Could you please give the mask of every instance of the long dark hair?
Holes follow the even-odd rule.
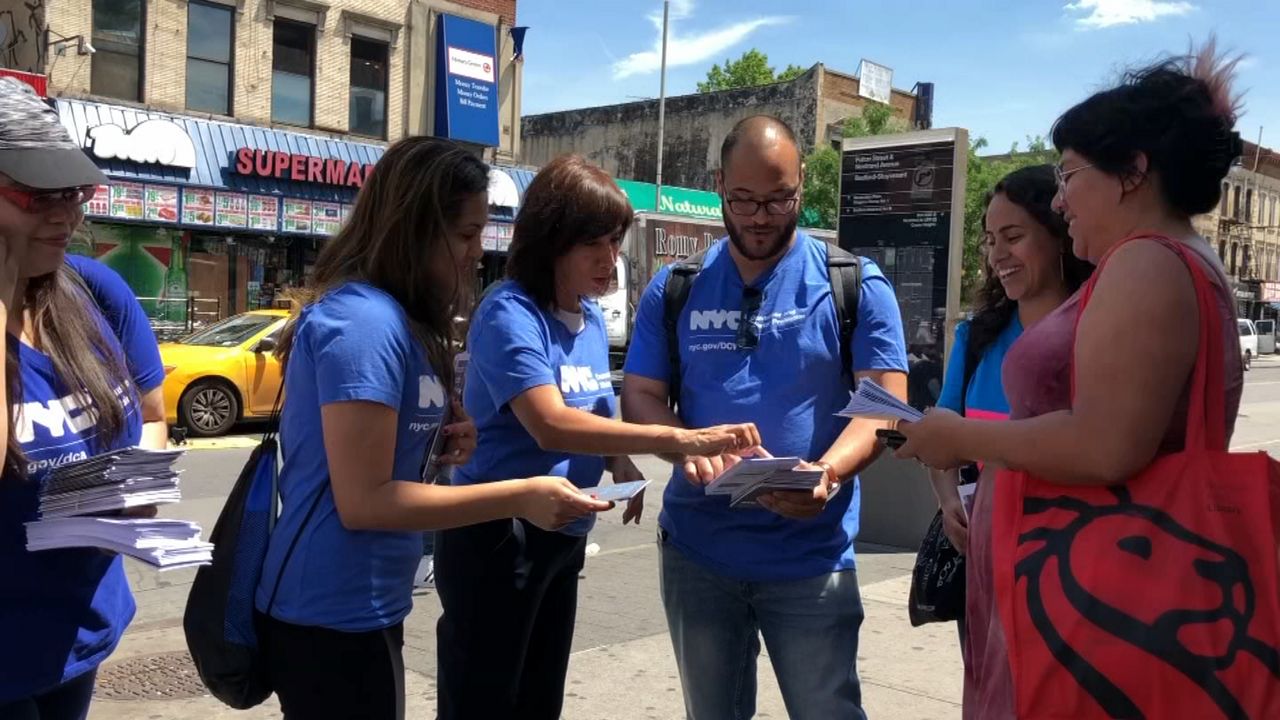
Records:
[[[540,306],[551,307],[555,299],[555,261],[570,251],[574,245],[608,235],[621,239],[630,227],[634,214],[628,199],[608,173],[577,155],[564,155],[553,160],[540,170],[527,190],[515,223],[506,272],[508,278],[519,283]]]
[[[51,360],[62,393],[69,394],[85,413],[92,413],[96,433],[96,448],[105,447],[122,435],[127,422],[126,401],[138,408],[138,397],[120,349],[105,337],[96,302],[80,275],[65,262],[56,272],[29,280],[23,305],[31,311],[33,333],[39,340],[41,349]],[[18,429],[27,419],[22,417],[23,399],[19,342],[10,337],[7,342],[5,367],[6,385],[10,406],[7,449],[4,477],[27,477],[26,457],[21,448]]]
[[[431,137],[408,137],[392,145],[376,165],[359,194],[348,223],[322,248],[315,266],[313,287],[303,297],[304,305],[317,300],[327,292],[349,281],[365,282],[387,292],[403,307],[415,336],[424,344],[431,365],[446,387],[453,385],[452,355],[457,332],[452,318],[464,311],[468,297],[461,291],[468,278],[460,277],[447,289],[432,281],[431,269],[443,252],[454,266],[453,249],[447,241],[449,228],[458,218],[466,199],[487,191],[489,168],[484,162],[455,142]],[[286,364],[296,330],[296,316],[283,330],[276,355]]]
[[[1059,242],[1064,280],[1069,294],[1079,289],[1093,272],[1093,265],[1073,255],[1066,220],[1051,207],[1057,188],[1052,165],[1028,166],[1010,173],[1000,180],[985,198],[984,207],[988,207],[995,196],[1002,195],[1023,209]],[[972,368],[1010,323],[1017,311],[1017,302],[1009,299],[1002,284],[987,265],[986,280],[978,294],[978,308],[970,322],[965,368]],[[983,227],[986,220],[984,208]]]

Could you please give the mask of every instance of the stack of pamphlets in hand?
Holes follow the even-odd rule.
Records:
[[[728,495],[731,508],[760,507],[756,499],[763,494],[778,491],[811,491],[821,483],[824,473],[821,469],[807,470],[795,469],[802,461],[796,457],[745,458],[705,487],[706,495]]]
[[[871,379],[865,378],[860,381],[847,406],[836,414],[845,417],[862,417],[886,420],[902,420],[910,422],[917,422],[924,417],[922,413],[894,396]]]
[[[66,548],[95,547],[128,555],[163,569],[210,563],[212,545],[201,540],[201,528],[193,522],[160,519],[121,517],[118,512],[132,508],[176,503],[180,500],[179,473],[173,467],[183,451],[125,448],[61,466],[51,471],[41,486],[39,501],[40,520],[27,523],[27,548],[32,551]]]

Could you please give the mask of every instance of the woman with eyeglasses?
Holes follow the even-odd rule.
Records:
[[[582,488],[596,487],[608,469],[615,484],[644,479],[627,455],[655,453],[711,455],[757,447],[760,439],[753,424],[724,425],[701,430],[630,424],[617,420],[604,317],[594,299],[608,292],[623,238],[634,212],[624,194],[604,171],[577,156],[561,156],[544,167],[529,186],[515,224],[506,281],[489,289],[474,314],[467,344],[470,356],[464,393],[466,410],[476,424],[479,440],[471,461],[455,470],[451,484],[465,488],[516,474],[560,474]],[[559,719],[575,622],[578,579],[594,517],[585,517],[547,532],[521,520],[503,520],[439,532],[435,549],[436,582],[444,612],[438,624],[438,716],[443,720],[486,718]],[[643,492],[629,502],[622,520],[640,522]]]
[[[1128,74],[1119,86],[1098,93],[1068,110],[1056,123],[1051,136],[1061,155],[1054,206],[1065,218],[1076,256],[1096,264],[1107,256],[1084,312],[1079,292],[1026,331],[1007,353],[1002,377],[1013,420],[997,424],[965,419],[949,410],[935,410],[918,423],[901,425],[906,442],[897,453],[939,469],[956,468],[969,461],[983,461],[1070,486],[1119,486],[1159,458],[1182,450],[1187,430],[1190,378],[1201,343],[1221,355],[1225,400],[1223,433],[1229,441],[1238,411],[1243,383],[1231,286],[1214,251],[1193,229],[1191,218],[1217,207],[1223,179],[1242,148],[1234,127],[1238,105],[1230,91],[1235,63],[1220,60],[1211,41],[1196,56],[1163,62]],[[1014,679],[1002,623],[990,622],[980,655],[970,655],[975,684],[965,684],[964,717],[986,720],[1014,718]],[[1221,336],[1198,336],[1199,305],[1189,263],[1200,266],[1212,283]],[[1189,258],[1184,260],[1165,242],[1178,243]],[[988,512],[980,493],[974,517]]]
[[[9,417],[0,424],[4,457],[0,488],[0,657],[0,718],[81,719],[87,715],[98,666],[112,653],[136,610],[120,556],[91,548],[27,552],[24,523],[37,520],[40,487],[56,466],[129,446],[162,449],[167,443],[162,390],[163,370],[154,334],[132,291],[118,275],[93,259],[66,255],[73,233],[84,219],[83,206],[106,179],[62,127],[57,116],[26,84],[0,77],[0,317],[5,324],[6,354],[0,400]],[[152,515],[154,507],[131,510],[130,514]]]

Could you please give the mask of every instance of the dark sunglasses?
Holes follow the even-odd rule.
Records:
[[[78,187],[64,188],[53,190],[26,190],[11,186],[0,186],[0,196],[8,200],[25,212],[44,213],[60,206],[71,205],[82,205],[92,199],[96,194],[97,186],[89,185]]]
[[[741,308],[736,343],[739,350],[753,350],[759,345],[759,330],[756,326],[756,318],[762,305],[763,293],[759,288],[749,287],[744,289]]]

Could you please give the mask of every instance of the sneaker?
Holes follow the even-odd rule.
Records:
[[[415,574],[414,589],[435,589],[434,557],[429,555],[421,558],[419,565]]]

